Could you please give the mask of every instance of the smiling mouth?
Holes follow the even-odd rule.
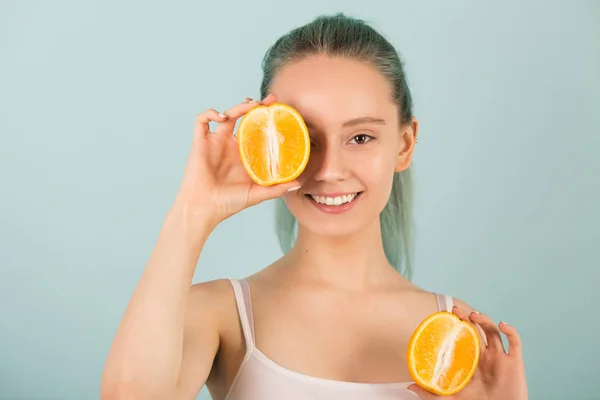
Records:
[[[325,196],[319,196],[307,194],[306,196],[310,198],[313,201],[319,204],[330,206],[339,206],[353,202],[358,197],[359,197],[362,192],[352,193],[333,197]]]

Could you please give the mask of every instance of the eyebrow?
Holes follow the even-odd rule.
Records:
[[[382,118],[366,117],[358,117],[360,118],[355,118],[347,121],[342,124],[343,127],[349,127],[367,123],[381,125],[385,125],[385,120],[381,119]]]
[[[369,124],[385,125],[386,123],[384,119],[371,117],[366,116],[368,117],[360,117],[356,118],[346,121],[342,124],[342,127],[350,127],[358,125],[370,123]],[[313,129],[314,127],[310,122],[306,121],[306,124],[309,129]]]

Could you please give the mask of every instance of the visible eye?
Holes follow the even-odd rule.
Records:
[[[374,139],[372,136],[365,134],[360,134],[355,136],[350,140],[355,144],[364,144]]]

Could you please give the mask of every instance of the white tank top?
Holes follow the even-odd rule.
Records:
[[[383,383],[362,383],[338,381],[310,376],[290,370],[274,362],[254,346],[254,325],[249,287],[247,281],[231,279],[246,345],[246,353],[225,399],[230,400],[304,400],[308,399],[321,400],[341,399],[346,400],[419,400],[418,396],[406,388],[413,382]],[[436,294],[438,301],[438,309],[451,311],[453,304],[451,296]]]

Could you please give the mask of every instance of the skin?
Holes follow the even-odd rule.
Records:
[[[347,59],[313,56],[285,66],[275,77],[263,105],[278,101],[290,104],[302,114],[310,128],[313,145],[308,166],[296,181],[270,187],[259,187],[249,179],[240,162],[233,130],[235,121],[259,102],[242,102],[223,113],[210,109],[197,116],[192,147],[181,186],[166,218],[154,250],[123,317],[106,362],[101,389],[101,398],[192,399],[205,383],[214,399],[224,399],[246,351],[231,284],[223,279],[191,285],[196,262],[209,235],[222,220],[260,202],[282,196],[299,223],[299,234],[294,249],[248,279],[251,288],[257,348],[276,363],[302,374],[335,380],[373,383],[410,382],[405,356],[407,343],[418,324],[437,309],[435,295],[412,284],[393,269],[385,258],[378,218],[391,191],[393,173],[410,167],[418,132],[417,120],[400,125],[397,106],[391,100],[389,82],[373,67],[365,63]],[[458,298],[453,313],[478,325],[483,347],[480,367],[469,385],[452,399],[527,400],[527,392],[519,337],[514,327],[499,324],[511,344],[508,353],[503,349],[497,325],[484,315],[478,313]],[[341,214],[327,214],[317,209],[308,194],[362,192],[350,210]],[[437,398],[412,384],[409,388],[425,399]],[[213,134],[208,131],[208,121],[220,123]]]

